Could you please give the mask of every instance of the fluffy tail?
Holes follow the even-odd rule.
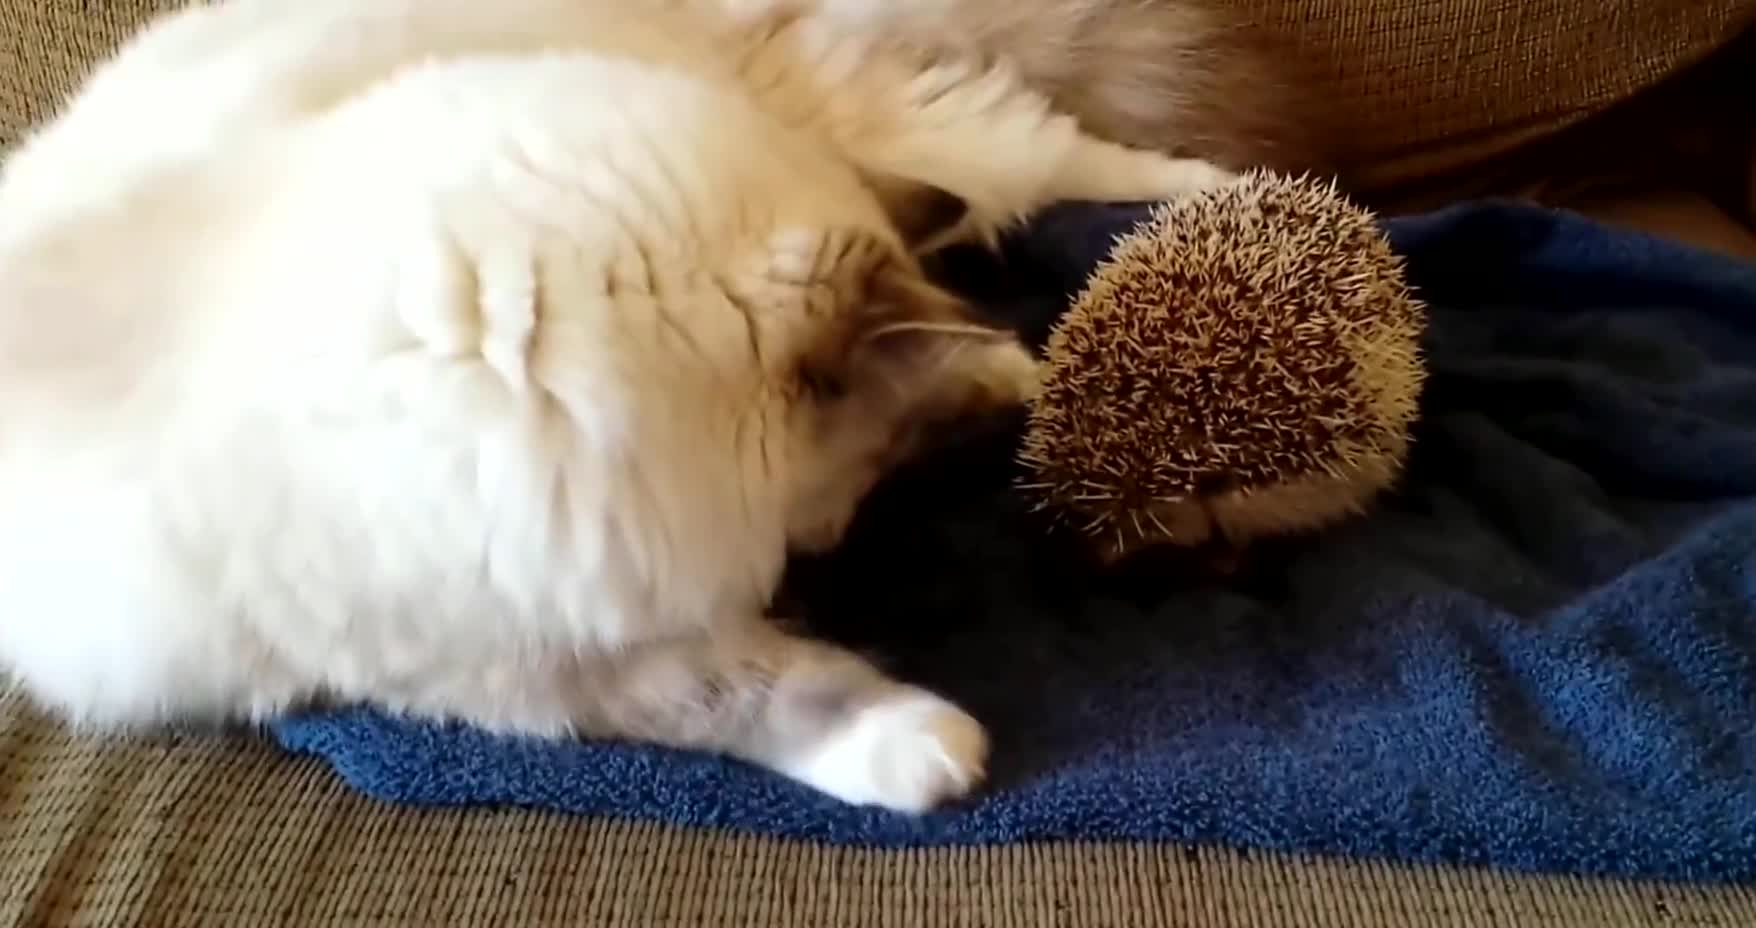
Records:
[[[1239,21],[1206,0],[814,0],[820,8],[925,45],[952,45],[1009,61],[1036,87],[1093,133],[1113,141],[1181,156],[1202,157],[1236,170],[1252,167],[1330,174],[1335,167],[1336,126],[1288,49],[1277,48],[1273,36]]]

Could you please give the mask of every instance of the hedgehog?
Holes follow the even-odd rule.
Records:
[[[1364,510],[1402,471],[1425,374],[1419,345],[1426,314],[1373,214],[1349,201],[1332,183],[1256,170],[1221,188],[1157,206],[1148,219],[1120,239],[1052,330],[1045,346],[1043,387],[1033,402],[1019,457],[1026,471],[1019,484],[1044,509],[1089,538],[1110,562],[1150,546],[1222,546],[1235,551],[1259,537],[1312,531]]]

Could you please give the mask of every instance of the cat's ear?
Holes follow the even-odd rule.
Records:
[[[964,219],[968,212],[967,204],[963,200],[941,188],[864,169],[862,175],[866,184],[880,201],[891,223],[909,250],[917,254],[930,250],[947,238],[948,233]]]

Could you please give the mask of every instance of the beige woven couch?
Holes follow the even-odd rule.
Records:
[[[121,744],[80,741],[10,697],[0,697],[0,922],[36,925],[505,924],[829,926],[843,924],[1008,926],[1431,925],[1756,925],[1756,890],[1695,888],[1172,847],[1059,845],[896,853],[834,848],[519,811],[427,811],[378,805],[347,790],[323,768],[250,739],[184,736]],[[1465,192],[1530,192],[1753,257],[1750,138],[1756,134],[1756,43],[1726,46],[1756,20],[1756,0],[1232,0],[1296,42],[1352,124],[1352,160],[1370,195],[1383,205],[1424,204]],[[49,113],[77,75],[143,16],[178,0],[0,0],[0,146]]]

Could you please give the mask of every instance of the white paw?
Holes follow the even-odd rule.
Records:
[[[785,767],[784,772],[841,800],[856,805],[874,805],[905,813],[921,813],[969,793],[983,778],[989,742],[981,724],[953,704],[929,693],[910,689],[859,712],[798,761]]]
[[[985,346],[970,360],[971,379],[979,384],[986,400],[983,406],[1009,408],[1029,402],[1041,392],[1045,367],[1021,342],[1010,340]]]
[[[1163,164],[1164,186],[1171,198],[1211,190],[1232,183],[1240,175],[1205,160],[1193,158],[1169,159]]]
[[[1002,393],[1018,403],[1027,403],[1037,398],[1043,387],[1044,365],[1020,344],[1004,356],[1003,372],[1007,389]]]

